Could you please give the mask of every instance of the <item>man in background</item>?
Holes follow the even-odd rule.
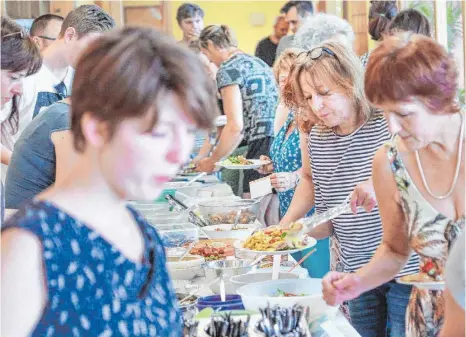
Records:
[[[313,14],[314,11],[312,1],[289,1],[281,8],[280,13],[285,15],[285,20],[289,25],[289,27],[293,34],[297,32],[304,19]],[[290,35],[291,36],[286,36],[281,39],[277,48],[276,54],[276,58],[278,58],[284,50],[288,48],[293,47],[293,43],[294,35]]]
[[[25,79],[23,99],[27,105],[20,104],[19,130],[15,136],[15,146],[7,173],[5,187],[5,202],[8,208],[17,209],[24,202],[31,199],[48,187],[65,174],[74,163],[75,155],[72,144],[72,136],[70,130],[70,100],[66,99],[71,93],[71,83],[74,73],[74,68],[80,57],[91,43],[101,34],[114,28],[116,23],[106,12],[96,5],[83,5],[70,12],[64,21],[59,36],[45,51],[43,55],[43,64],[38,73]],[[2,123],[2,144],[5,130]]]
[[[183,33],[183,38],[178,42],[187,46],[189,46],[190,41],[196,40],[199,36],[201,32],[204,27],[204,11],[198,5],[189,3],[184,3],[178,8],[176,18],[179,26]]]
[[[15,143],[32,119],[44,108],[71,95],[71,84],[74,73],[73,68],[81,51],[86,48],[93,35],[107,31],[115,27],[115,22],[106,12],[96,5],[82,5],[69,13],[63,22],[59,36],[44,50],[42,66],[38,73],[23,79],[23,91],[18,108],[19,116],[18,131],[14,134],[9,126],[3,123],[1,129],[1,143],[12,151]]]
[[[278,44],[281,39],[288,34],[289,24],[285,20],[285,16],[278,16],[275,20],[274,27],[273,25],[274,30],[273,34],[261,40],[256,47],[255,56],[260,58],[272,68],[275,58]]]
[[[33,21],[30,31],[30,35],[38,47],[41,54],[52,42],[56,40],[61,30],[62,25],[64,18],[58,15],[52,14],[46,14],[41,16],[40,16]]]

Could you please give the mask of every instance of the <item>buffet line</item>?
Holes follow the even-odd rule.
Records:
[[[167,184],[161,197],[152,203],[129,201],[158,231],[165,246],[168,269],[174,284],[179,306],[183,312],[185,336],[298,336],[359,337],[357,333],[338,309],[327,305],[322,297],[321,279],[310,279],[307,270],[298,265],[303,261],[294,261],[289,254],[311,248],[316,244],[316,240],[302,233],[302,223],[295,232],[292,228],[285,230],[277,226],[265,227],[261,220],[261,199],[244,199],[234,196],[229,186],[218,181],[214,175],[192,173],[183,173]],[[303,259],[312,254],[315,249],[309,252]]]

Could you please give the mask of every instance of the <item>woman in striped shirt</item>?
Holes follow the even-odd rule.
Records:
[[[302,117],[316,124],[310,130],[306,130],[306,123],[300,123],[302,129],[301,141],[307,145],[307,150],[303,145],[303,175],[287,213],[281,223],[285,225],[299,219],[314,205],[318,213],[341,204],[351,194],[352,213],[344,214],[311,230],[310,235],[319,240],[330,236],[332,240],[332,258],[334,262],[330,269],[347,272],[353,272],[369,262],[381,241],[382,235],[381,219],[376,204],[371,178],[372,161],[376,150],[390,138],[385,119],[381,113],[371,109],[364,94],[363,79],[363,70],[358,58],[351,50],[336,42],[328,42],[300,56],[292,69],[290,76],[291,99],[301,112]],[[387,327],[391,326],[391,336],[404,337],[405,325],[405,313],[411,291],[411,287],[390,281],[374,289],[367,292],[349,302],[350,317],[353,325],[362,337],[373,337],[386,336]],[[418,266],[417,258],[413,257],[399,275],[404,275],[417,272]]]

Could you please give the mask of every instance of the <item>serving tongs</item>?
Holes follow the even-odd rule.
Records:
[[[181,211],[187,211],[189,210],[188,217],[189,221],[199,227],[203,227],[211,225],[210,224],[196,214],[191,210],[188,209],[190,208],[180,200],[177,198],[169,194],[168,193],[165,197],[169,204],[177,209]]]
[[[303,234],[311,232],[313,229],[322,224],[332,220],[341,215],[347,213],[351,211],[351,206],[350,202],[351,198],[350,194],[343,203],[324,212],[320,213],[316,213],[309,217],[300,219],[292,224],[290,229],[287,234],[285,238],[288,245],[293,244],[293,239],[295,239]]]

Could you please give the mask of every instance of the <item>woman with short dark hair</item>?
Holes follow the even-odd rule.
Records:
[[[159,196],[165,183],[175,176],[181,164],[187,160],[194,142],[194,130],[210,129],[217,110],[213,85],[195,55],[172,40],[149,28],[126,28],[95,38],[81,57],[76,68],[71,99],[71,129],[78,158],[67,176],[26,204],[5,224],[1,235],[2,257],[2,336],[109,336],[115,334],[122,336],[181,336],[181,318],[166,265],[165,253],[161,239],[154,227],[132,208],[126,205],[126,200],[154,200]]]

